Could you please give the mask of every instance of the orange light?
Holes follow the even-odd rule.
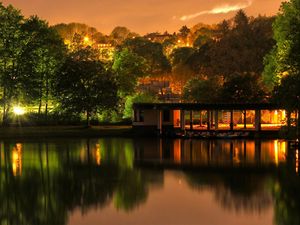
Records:
[[[13,148],[12,153],[12,166],[13,174],[14,176],[21,175],[22,171],[22,144],[18,143],[17,143],[15,147]]]

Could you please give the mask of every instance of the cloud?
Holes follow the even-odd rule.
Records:
[[[193,19],[202,15],[213,14],[217,14],[228,13],[234,11],[235,11],[246,8],[252,5],[253,1],[254,0],[247,0],[247,2],[244,2],[232,5],[230,4],[224,4],[216,7],[210,10],[207,10],[203,11],[188,15],[183,15],[185,16],[180,17],[180,20],[185,21]]]

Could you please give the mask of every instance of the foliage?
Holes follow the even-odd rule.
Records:
[[[125,27],[118,26],[114,28],[110,35],[115,42],[116,45],[118,45],[122,44],[125,40],[129,38],[133,38],[139,35],[135,33],[132,33],[129,29]]]
[[[2,123],[6,124],[8,119],[8,115],[11,107],[13,103],[13,101],[17,102],[21,97],[22,90],[20,83],[21,72],[20,68],[22,64],[21,56],[23,48],[26,44],[24,35],[21,31],[21,26],[23,22],[23,17],[20,12],[11,6],[5,7],[0,2],[0,76],[1,104],[3,109],[2,112],[3,112]]]
[[[280,10],[273,25],[274,34],[274,38],[276,41],[276,45],[267,57],[265,63],[264,77],[267,83],[272,87],[276,85],[280,84],[281,79],[285,76],[290,75],[299,75],[300,69],[300,29],[299,31],[300,24],[300,20],[299,16],[300,12],[300,0],[291,0],[290,2],[286,2],[282,3]]]
[[[170,56],[170,60],[172,64],[173,67],[179,64],[185,64],[190,56],[195,52],[194,48],[188,47],[183,47],[181,48],[177,48],[173,50]]]
[[[26,45],[24,47],[21,56],[22,59],[27,59],[22,61],[22,74],[21,81],[23,89],[23,94],[26,95],[27,100],[35,102],[39,105],[39,113],[41,112],[41,108],[44,102],[45,108],[45,113],[47,116],[49,99],[51,101],[53,96],[52,89],[55,75],[58,71],[60,66],[63,62],[65,54],[65,49],[63,41],[55,31],[49,27],[47,23],[35,16],[26,19],[21,28],[22,32],[26,35],[27,39]]]
[[[273,100],[278,103],[278,104],[291,111],[298,110],[300,109],[300,76],[298,75],[293,74],[282,78],[281,83],[280,85],[275,86],[273,93]]]
[[[126,48],[125,48],[120,51],[115,53],[114,60],[112,67],[113,72],[116,74],[116,78],[119,90],[119,94],[123,97],[134,93],[137,85],[138,78],[143,76],[147,73],[148,69],[146,64],[146,60],[142,57],[132,52]]]
[[[146,60],[147,66],[150,68],[149,72],[151,75],[155,75],[165,73],[170,71],[170,66],[169,62],[166,57],[163,53],[163,49],[162,44],[158,43],[155,43],[143,38],[138,37],[140,38],[128,39],[123,43],[122,48],[127,48],[134,53],[142,57]]]
[[[218,99],[219,95],[219,91],[221,87],[221,82],[217,78],[211,79],[205,79],[205,80],[197,78],[192,78],[194,79],[189,80],[185,86],[184,85],[183,93],[183,97],[186,102],[207,103],[215,103]]]
[[[209,49],[210,62],[210,66],[214,74],[218,74],[222,76],[226,79],[235,73],[255,73],[259,75],[263,72],[263,58],[270,50],[274,44],[272,39],[271,24],[273,20],[272,18],[260,17],[253,19],[249,19],[243,11],[239,11],[234,18],[234,22],[231,28],[223,34],[225,34]]]
[[[53,29],[55,29],[63,39],[72,40],[73,36],[76,34],[85,35],[94,37],[95,36],[101,36],[104,35],[99,32],[98,32],[96,28],[88,26],[88,25],[80,23],[71,23],[67,24],[61,23],[53,26]]]
[[[221,98],[222,102],[229,103],[256,103],[263,102],[267,99],[265,99],[266,94],[264,90],[264,87],[261,80],[257,75],[248,73],[244,73],[246,74],[237,74],[233,75],[230,79],[225,82],[221,91]]]
[[[132,107],[134,103],[153,103],[158,102],[158,98],[152,94],[150,93],[138,93],[127,97],[125,103],[125,105],[123,115],[124,118],[131,118],[133,114],[133,109]]]
[[[87,60],[87,58],[81,58],[69,56],[62,67],[60,72],[56,80],[56,94],[59,102],[64,109],[70,112],[77,113],[85,113],[86,117],[87,125],[89,125],[90,116],[95,113],[104,110],[109,110],[114,108],[118,100],[117,95],[117,86],[111,72],[105,70],[104,66],[100,61],[92,60]]]

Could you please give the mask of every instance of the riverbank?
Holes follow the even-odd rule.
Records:
[[[19,138],[74,138],[78,137],[87,138],[112,137],[126,137],[130,138],[139,137],[156,137],[155,133],[151,133],[144,131],[132,129],[132,126],[128,125],[101,125],[99,126],[93,126],[89,127],[79,126],[29,126],[19,127],[15,126],[9,127],[0,127],[0,139]],[[209,139],[211,138],[216,139],[232,138],[233,139],[237,138],[264,139],[272,139],[276,138],[285,139],[292,139],[287,135],[283,135],[276,131],[260,131],[262,132],[250,131],[244,132],[238,131],[234,132],[230,131],[224,131],[217,133],[215,131],[211,131],[208,136],[208,132],[191,132],[187,132],[188,135],[174,133],[163,135],[161,137],[170,138],[176,138]],[[242,134],[240,136],[237,134]]]
[[[133,135],[132,130],[132,126],[120,125],[122,126],[115,126],[117,125],[112,126],[108,125],[109,126],[94,126],[90,127],[76,126],[56,126],[22,127],[0,127],[0,139],[3,138],[38,138],[59,137],[88,137],[92,138],[103,137],[132,137]]]

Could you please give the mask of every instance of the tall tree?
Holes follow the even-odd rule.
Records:
[[[181,63],[182,64],[186,64],[187,61],[191,55],[195,52],[194,48],[188,47],[183,47],[181,48],[175,48],[172,52],[170,56],[170,60],[173,66],[177,65]]]
[[[300,28],[300,20],[299,16],[300,12],[300,0],[291,0],[291,1],[282,3],[280,10],[273,25],[274,34],[274,38],[276,41],[276,45],[274,48],[266,58],[265,63],[264,79],[269,85],[272,88],[274,85],[279,84],[282,78],[289,75],[295,75],[299,76],[300,70]]]
[[[225,82],[221,91],[220,99],[225,103],[257,103],[266,101],[266,94],[264,88],[264,87],[260,78],[258,75],[249,73],[244,73],[246,74],[235,74],[232,76]]]
[[[126,27],[124,27],[118,26],[114,28],[110,35],[111,39],[112,38],[116,45],[121,45],[125,40],[129,38],[133,38],[139,36],[138,34],[132,32]]]
[[[118,101],[117,92],[117,85],[111,72],[106,70],[103,64],[98,60],[92,60],[92,56],[88,58],[85,51],[82,58],[74,53],[72,55],[68,56],[59,73],[56,79],[56,95],[62,108],[63,109],[68,112],[77,114],[83,112],[86,116],[86,125],[90,126],[90,119],[93,114],[107,110],[114,109]]]
[[[119,89],[119,93],[121,97],[125,97],[125,96],[133,94],[137,85],[138,78],[143,76],[150,70],[147,66],[146,61],[143,57],[139,56],[128,49],[126,48],[125,48],[115,54],[114,61],[112,68],[113,72],[116,74],[116,78],[118,85]]]
[[[52,98],[52,93],[51,93],[54,76],[58,71],[60,66],[63,62],[65,51],[64,43],[55,30],[49,27],[47,23],[34,16],[26,19],[21,28],[27,39],[27,43],[22,52],[22,62],[22,83],[23,91],[26,96],[30,100],[36,101],[38,105],[38,113],[41,113],[42,106],[44,106],[44,112],[47,116],[49,102]]]
[[[178,35],[181,40],[186,44],[187,44],[187,40],[188,36],[190,33],[190,29],[186,26],[182,26],[179,31],[179,34]]]
[[[189,80],[185,86],[183,92],[183,98],[186,102],[207,103],[214,103],[219,100],[219,90],[221,89],[221,85],[222,83],[219,79],[215,78],[209,79],[204,79],[194,78],[190,80]]]
[[[261,75],[263,68],[263,58],[272,48],[274,44],[272,37],[271,25],[274,18],[260,17],[255,19],[247,17],[243,10],[238,12],[234,18],[233,23],[229,30],[227,30],[227,24],[222,24],[225,26],[222,32],[224,36],[219,36],[209,50],[210,66],[214,74],[217,74],[223,76],[225,80],[235,73],[253,73]]]
[[[6,125],[8,118],[8,114],[11,108],[14,98],[16,102],[20,92],[20,87],[19,83],[20,73],[20,56],[22,52],[22,48],[25,44],[24,37],[22,33],[20,28],[23,21],[23,17],[20,12],[14,8],[10,5],[6,7],[0,3],[0,80],[1,96],[2,114],[2,123]]]
[[[150,69],[149,71],[150,75],[158,75],[160,74],[169,72],[171,68],[168,60],[164,54],[163,53],[163,48],[162,44],[158,43],[155,43],[143,38],[135,38],[133,39],[128,39],[123,43],[122,48],[127,48],[133,52],[134,53],[144,58]]]

